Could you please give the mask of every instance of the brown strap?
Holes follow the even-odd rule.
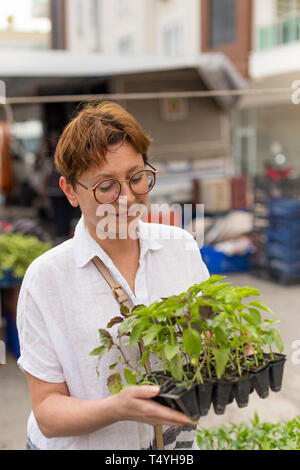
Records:
[[[123,288],[115,282],[109,271],[105,265],[99,257],[95,256],[92,260],[97,268],[101,273],[111,288],[114,296],[119,302],[122,305],[127,306],[130,312],[133,306],[127,294]],[[156,450],[164,450],[163,430],[161,425],[155,425],[154,427],[156,442]],[[145,362],[145,368],[147,373],[150,373],[151,371],[150,365],[148,359]],[[139,344],[141,355],[145,352],[145,348],[142,342]]]

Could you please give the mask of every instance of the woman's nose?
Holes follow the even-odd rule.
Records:
[[[135,199],[135,195],[132,191],[128,182],[122,182],[121,187],[121,189],[120,196],[127,197],[127,201],[134,201]]]

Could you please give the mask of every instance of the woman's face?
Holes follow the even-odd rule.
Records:
[[[74,190],[71,185],[67,185],[65,179],[61,176],[60,186],[73,206],[80,206],[82,212],[87,226],[90,232],[95,239],[108,238],[127,238],[130,233],[135,233],[135,227],[142,214],[142,208],[145,212],[148,200],[148,194],[138,195],[134,194],[127,183],[122,184],[119,198],[115,201],[109,204],[100,204],[96,201],[92,192],[76,184]],[[91,168],[81,175],[78,181],[87,187],[92,188],[98,183],[110,178],[122,181],[127,180],[138,171],[144,169],[144,161],[142,155],[137,152],[131,144],[125,141],[124,143],[112,145],[109,149],[106,156],[108,162],[97,168]]]

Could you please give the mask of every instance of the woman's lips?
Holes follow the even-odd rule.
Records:
[[[132,217],[134,215],[129,215],[129,213],[127,212],[124,213],[116,214],[116,217],[121,218],[121,219],[124,218]]]

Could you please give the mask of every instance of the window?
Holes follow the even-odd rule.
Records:
[[[78,36],[83,36],[83,6],[81,0],[77,0],[76,9],[76,20],[75,18],[76,24],[76,32]]]
[[[92,34],[93,38],[93,50],[95,51],[99,51],[100,49],[100,34],[99,21],[99,17],[101,5],[100,0],[90,0],[90,9],[89,13],[91,29]]]
[[[121,55],[133,55],[134,51],[134,47],[133,40],[131,36],[128,36],[121,38],[118,43],[118,50]]]
[[[132,0],[116,0],[117,2],[117,10],[118,14],[122,15],[126,14],[130,12],[132,8]]]
[[[276,0],[276,12],[277,18],[281,19],[281,18],[285,17],[290,16],[300,11],[300,0]]]
[[[210,3],[210,42],[211,47],[216,47],[221,46],[232,43],[236,42],[236,11],[237,7],[236,2],[238,0],[211,0]]]
[[[300,40],[300,0],[276,0],[276,4],[274,2],[276,19],[273,24],[259,27],[258,30],[258,46],[259,50],[263,50],[275,47],[280,45],[298,41]]]
[[[182,25],[176,23],[174,24],[165,26],[163,30],[163,37],[162,41],[163,45],[163,54],[169,56],[177,56],[182,55],[183,51],[183,30]]]

